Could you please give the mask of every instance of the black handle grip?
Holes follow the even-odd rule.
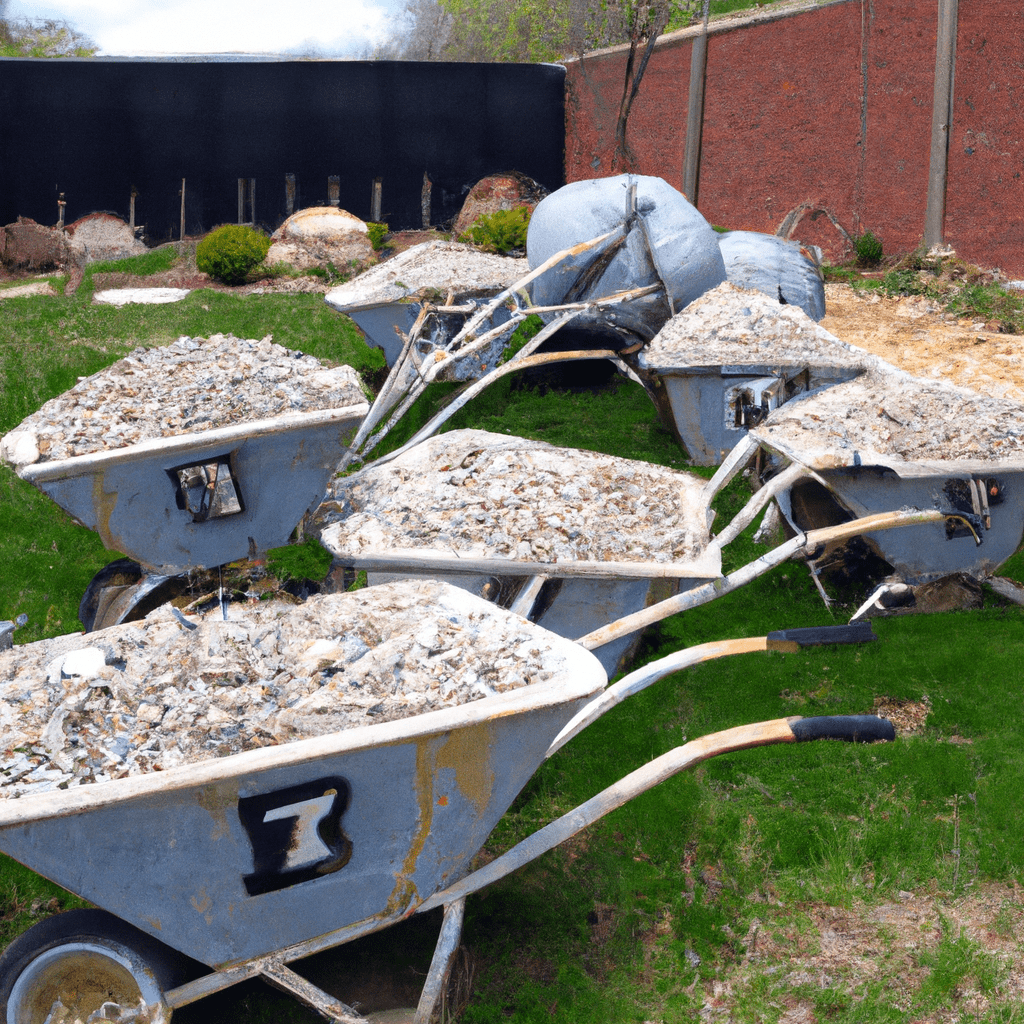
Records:
[[[824,716],[805,718],[790,722],[790,727],[798,742],[826,739],[833,739],[851,742],[893,741],[895,737],[895,729],[889,720],[870,715],[856,716]]]
[[[771,632],[767,636],[767,646],[769,650],[785,646],[791,648],[792,643],[802,647],[831,644],[850,644],[867,642],[879,639],[872,631],[870,620],[843,625],[790,629]]]

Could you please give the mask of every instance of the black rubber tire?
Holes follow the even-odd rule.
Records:
[[[144,989],[159,996],[186,980],[190,961],[180,954],[113,915],[99,909],[77,909],[43,919],[16,938],[0,956],[0,1024],[43,1024],[57,994],[69,1009],[90,1013],[105,1001],[106,988],[100,979],[104,963],[108,962],[112,973],[130,977],[141,994]],[[85,1005],[80,1007],[74,1003],[79,996],[73,980],[67,982],[67,989],[44,977],[44,964],[57,961],[61,947],[66,947],[66,963],[71,968],[79,955],[88,990],[81,997]],[[164,1019],[170,1021],[171,1010],[164,1008]],[[38,993],[30,986],[39,983]]]
[[[86,633],[94,631],[98,604],[102,590],[106,587],[114,584],[127,585],[136,584],[142,579],[144,571],[139,563],[131,559],[121,558],[110,562],[98,571],[90,581],[80,602],[79,611],[79,618]]]

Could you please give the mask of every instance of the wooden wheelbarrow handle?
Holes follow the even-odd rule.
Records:
[[[857,742],[890,741],[896,737],[890,721],[872,716],[827,716],[820,718],[786,718],[734,727],[693,740],[653,760],[553,822],[537,831],[496,859],[447,889],[435,894],[409,913],[422,912],[460,899],[489,885],[564,842],[605,815],[668,778],[701,762],[724,753],[772,744],[828,739]]]
[[[853,624],[803,628],[775,631],[762,637],[712,641],[675,652],[629,673],[616,683],[608,687],[579,711],[566,725],[552,742],[545,756],[550,757],[567,742],[612,707],[671,674],[707,661],[738,654],[770,650],[793,653],[801,647],[835,644],[862,643],[877,640],[868,620]]]

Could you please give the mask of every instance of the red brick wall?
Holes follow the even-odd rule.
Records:
[[[946,205],[946,239],[964,257],[985,265],[995,265],[1018,278],[1024,278],[1024,5],[1018,0],[960,0],[959,9],[954,111],[950,137],[950,183]]]
[[[910,250],[922,240],[927,200],[938,0],[837,0],[815,9],[714,28],[709,40],[698,206],[711,223],[766,232],[791,231],[793,237],[822,246],[833,259],[840,256],[846,244],[842,230],[852,235],[871,229],[891,253]],[[960,0],[945,237],[964,258],[1024,277],[1024,5],[1018,0]],[[658,45],[630,117],[627,137],[637,173],[657,174],[681,189],[692,36],[678,33]],[[625,59],[621,48],[569,63],[566,84],[566,178],[570,181],[614,173],[614,137]]]

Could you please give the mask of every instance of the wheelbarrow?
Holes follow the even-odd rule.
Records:
[[[705,294],[669,320],[653,340],[629,359],[658,409],[661,417],[696,465],[716,465],[755,427],[775,410],[796,397],[852,379],[878,363],[877,358],[832,336],[796,305],[782,304],[759,291],[726,283]]]
[[[326,293],[325,303],[350,317],[363,332],[370,344],[382,349],[387,365],[392,368],[402,355],[406,335],[412,330],[426,305],[433,311],[432,337],[423,340],[424,351],[436,349],[458,331],[483,301],[506,288],[528,272],[526,260],[481,252],[472,246],[456,242],[440,241],[418,244]],[[451,374],[456,380],[479,376],[495,363],[505,342],[496,338],[497,351],[485,350],[451,368]],[[496,310],[486,326],[491,329],[508,321],[510,314],[503,306]]]
[[[948,519],[898,533],[864,534],[864,541],[908,584],[917,585],[959,572],[986,579],[1017,550],[1024,534],[1024,407],[1013,401],[991,398],[939,381],[924,380],[881,364],[869,373],[824,392],[805,396],[779,409],[750,431],[750,439],[782,462],[801,469],[788,487],[779,490],[779,507],[795,529],[815,529],[889,508],[930,506],[950,513]]]
[[[573,638],[646,606],[652,593],[663,595],[720,577],[721,557],[710,541],[711,516],[703,501],[704,481],[682,471],[480,430],[455,430],[404,449],[400,457],[381,461],[333,482],[329,499],[310,521],[338,564],[367,572],[368,584],[412,576],[444,579],[510,608],[559,635]],[[641,635],[637,632],[603,647],[598,655],[609,677],[628,659]]]
[[[210,430],[144,441],[132,446],[18,467],[19,476],[36,486],[85,526],[98,532],[106,547],[130,556],[102,569],[90,583],[81,601],[80,617],[87,631],[127,620],[138,605],[160,589],[171,578],[195,568],[211,568],[285,544],[306,512],[319,504],[345,446],[370,407],[365,403],[338,409],[291,413]]]
[[[0,959],[0,1018],[11,1024],[77,1019],[166,1021],[174,1010],[246,979],[262,977],[334,1021],[352,1024],[364,1018],[309,982],[287,965],[435,907],[445,906],[444,923],[419,1005],[410,1020],[428,1022],[459,939],[465,898],[670,776],[715,755],[759,745],[825,738],[865,741],[895,737],[890,723],[872,716],[779,720],[743,726],[687,743],[639,769],[475,872],[471,863],[495,825],[542,762],[606,709],[671,673],[711,658],[760,650],[795,650],[810,643],[873,640],[869,626],[775,633],[765,637],[705,644],[644,667],[608,689],[600,663],[582,647],[531,626],[565,668],[549,679],[453,708],[202,761],[153,773],[0,801],[0,850],[98,907],[45,919],[14,941]],[[488,605],[467,595],[461,598],[466,615],[483,614]]]
[[[734,519],[713,538],[711,501],[756,446],[736,450],[710,482],[683,471],[476,430],[460,430],[417,443],[333,483],[331,496],[311,522],[337,563],[367,572],[368,583],[408,577],[441,578],[496,601],[565,637],[602,636],[602,642],[593,645],[609,677],[625,665],[646,626],[670,614],[701,605],[747,583],[787,559],[868,530],[882,533],[914,524],[947,521],[940,511],[902,508],[799,537],[727,576],[722,575],[722,553],[770,499],[803,471],[795,468],[760,490]],[[609,623],[636,622],[633,629],[609,631]],[[672,517],[655,518],[668,507]],[[550,508],[540,505],[545,491]]]

